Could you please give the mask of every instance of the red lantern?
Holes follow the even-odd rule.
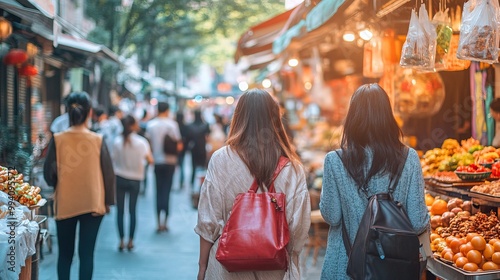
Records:
[[[24,76],[30,77],[35,76],[38,74],[38,70],[37,67],[29,64],[25,64],[27,65],[23,65],[19,70],[19,75]]]
[[[4,64],[11,65],[15,65],[19,66],[25,62],[28,58],[27,54],[24,50],[20,49],[12,49],[4,56],[3,60]]]

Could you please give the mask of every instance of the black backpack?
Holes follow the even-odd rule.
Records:
[[[420,279],[420,244],[418,235],[414,230],[405,210],[400,202],[394,201],[392,194],[398,183],[405,161],[403,161],[396,176],[391,182],[387,193],[378,193],[368,198],[368,191],[366,187],[362,189],[369,201],[362,218],[352,248],[343,218],[342,219],[342,235],[348,258],[347,275],[353,279],[382,279],[386,280],[395,279]],[[406,159],[409,150],[405,146],[404,159]]]

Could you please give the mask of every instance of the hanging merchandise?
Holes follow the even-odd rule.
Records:
[[[418,72],[412,69],[395,69],[394,84],[394,111],[402,117],[418,117],[431,116],[438,112],[444,102],[445,94],[444,84],[439,74],[431,72],[427,73]]]
[[[382,41],[380,37],[377,36],[372,38],[369,42],[365,43],[364,47],[363,62],[363,76],[369,78],[379,78],[383,76],[384,72],[384,67],[382,51]]]
[[[460,33],[460,37],[457,55],[458,58],[475,61],[486,62],[491,64],[498,61],[498,54],[499,36],[498,32],[500,25],[499,21],[500,9],[498,1],[486,0],[478,0],[474,1],[470,0],[464,4]]]
[[[419,16],[417,17],[415,10],[412,10],[408,33],[405,42],[403,46],[400,64],[402,67],[419,69],[424,70],[434,70],[434,62],[436,47],[436,30],[429,20],[427,12],[424,5],[421,5],[419,11]]]
[[[450,71],[459,71],[467,69],[471,64],[471,60],[465,60],[457,58],[457,53],[459,41],[459,35],[452,35],[451,41],[450,44],[449,52],[447,56],[445,56],[445,62],[446,68],[443,70]]]
[[[450,44],[453,33],[451,26],[451,21],[448,15],[449,9],[445,8],[441,2],[440,4],[440,9],[434,16],[432,21],[435,26],[437,35],[436,44],[435,69],[438,70],[443,70],[447,67],[446,63],[446,59],[449,55]],[[444,6],[446,6],[445,2]]]

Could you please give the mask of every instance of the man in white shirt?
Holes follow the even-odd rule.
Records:
[[[173,178],[177,162],[177,155],[165,155],[163,147],[165,137],[167,134],[173,139],[177,141],[182,140],[177,122],[169,118],[169,104],[165,102],[158,102],[158,116],[148,122],[145,135],[149,139],[153,154],[155,165],[155,171],[157,195],[157,206],[158,232],[168,231],[167,222],[169,211],[169,197],[172,186]],[[161,214],[163,210],[164,214],[164,219],[162,224]]]
[[[54,119],[50,127],[50,130],[53,134],[67,130],[70,126],[69,116],[67,112],[65,112],[65,113],[61,115]]]

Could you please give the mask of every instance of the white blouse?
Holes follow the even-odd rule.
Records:
[[[218,239],[229,216],[234,200],[238,193],[247,192],[253,182],[253,178],[248,169],[236,152],[226,146],[214,153],[210,161],[205,179],[200,191],[200,198],[198,208],[198,222],[194,231],[204,239],[214,244],[211,249],[205,279],[300,279],[299,255],[302,250],[307,239],[310,226],[310,202],[305,173],[301,165],[295,168],[289,163],[282,170],[275,181],[275,192],[286,193],[286,215],[289,227],[290,239],[287,249],[290,256],[289,269],[285,271],[227,272],[224,268],[215,258],[218,245]]]

